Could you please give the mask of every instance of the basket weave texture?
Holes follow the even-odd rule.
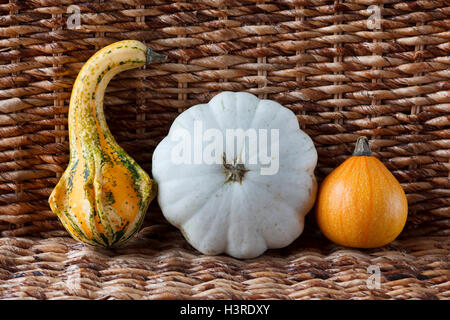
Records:
[[[450,33],[450,2],[443,0],[402,1],[398,0],[351,0],[211,1],[122,0],[114,1],[0,0],[0,298],[195,298],[368,299],[448,299],[450,295],[450,196],[449,180],[450,136]],[[409,215],[406,227],[399,239],[384,248],[365,250],[348,249],[331,244],[318,233],[312,215],[308,215],[306,233],[286,249],[270,251],[260,258],[243,261],[224,256],[202,256],[186,243],[179,232],[164,220],[156,203],[152,204],[143,231],[124,248],[113,250],[91,249],[70,239],[49,208],[47,199],[68,162],[67,112],[72,85],[83,63],[99,48],[121,39],[138,39],[170,57],[166,63],[122,73],[111,81],[104,99],[108,123],[118,142],[147,172],[151,172],[152,151],[181,112],[198,103],[204,103],[221,91],[248,91],[262,98],[273,99],[294,111],[302,128],[313,140],[320,156],[316,174],[319,181],[350,155],[358,135],[368,135],[375,156],[382,160],[401,183],[408,197]],[[369,289],[366,280],[372,275],[366,270],[371,264],[381,268],[381,288]],[[68,9],[81,11],[81,26],[75,30],[67,27]]]

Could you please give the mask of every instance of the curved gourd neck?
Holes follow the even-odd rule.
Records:
[[[69,132],[71,143],[76,149],[75,141],[97,140],[98,139],[103,140],[111,135],[105,119],[103,107],[104,95],[106,88],[110,81],[116,74],[129,69],[137,68],[153,61],[162,61],[164,56],[155,53],[140,42],[131,40],[127,40],[112,44],[102,49],[91,57],[81,70],[76,80],[74,85],[70,103],[69,116]]]

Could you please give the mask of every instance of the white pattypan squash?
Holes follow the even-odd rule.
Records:
[[[224,252],[236,258],[254,258],[269,248],[279,248],[287,246],[303,232],[304,217],[314,204],[317,187],[314,172],[317,160],[317,152],[310,137],[301,130],[294,112],[273,101],[260,99],[249,93],[222,92],[214,97],[209,103],[193,106],[178,116],[171,127],[168,136],[164,138],[154,151],[152,169],[153,177],[158,183],[158,201],[166,219],[180,229],[189,243],[203,254],[219,254]]]

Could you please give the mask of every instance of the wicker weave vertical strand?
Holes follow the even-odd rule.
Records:
[[[228,16],[226,15],[225,16],[221,16],[220,15],[219,20],[224,21],[224,25],[227,25],[226,22],[228,20]],[[226,13],[227,11],[227,6],[225,1],[222,5],[221,3],[220,9],[224,11]],[[224,77],[225,78],[219,79],[220,84],[221,83],[225,83],[229,80],[228,79]],[[228,65],[226,64],[225,63],[224,69],[228,69]],[[227,52],[224,54],[228,55],[228,49]]]
[[[144,91],[142,83],[145,83],[145,72],[144,75],[140,78],[141,82],[140,86],[136,89],[137,103],[137,108],[136,119],[138,123],[138,127],[136,131],[137,135],[137,139],[140,140],[144,134],[145,132],[145,127],[140,128],[139,125],[141,121],[144,123],[146,118],[146,116],[145,112],[141,112],[141,110],[145,105],[145,98]],[[136,21],[139,25],[139,23],[145,24],[145,15],[140,15],[139,12],[137,18],[136,16]],[[136,7],[137,10],[141,9],[145,9],[145,5],[141,5],[137,4]],[[146,66],[144,66],[143,69],[146,69]]]
[[[422,41],[414,46],[415,53],[419,56],[418,57],[415,62],[422,62],[423,60],[422,56],[425,48],[425,46]],[[411,114],[414,118],[415,115],[420,113],[420,108],[421,110],[420,104],[414,104],[411,108]],[[417,164],[413,162],[413,163],[409,164],[408,167],[409,171],[417,168]],[[418,72],[413,74],[412,76],[415,77],[419,77],[423,75],[423,72],[419,71],[421,70],[419,68]],[[420,29],[420,27],[424,25],[423,21],[417,21],[416,24],[417,28]],[[422,94],[418,94],[418,96],[422,96]],[[450,171],[449,174],[450,176]]]
[[[267,99],[267,90],[264,89],[267,87],[267,72],[266,68],[262,67],[261,66],[261,65],[265,65],[267,63],[267,59],[266,56],[260,57],[262,56],[258,56],[257,61],[258,65],[259,65],[258,69],[257,74],[259,78],[263,78],[264,83],[263,84],[259,83],[258,86],[258,97],[261,99]],[[258,40],[257,47],[257,48],[261,48],[264,47],[264,43],[259,42]],[[259,22],[258,25],[263,25],[264,23]],[[263,0],[261,4],[264,4],[265,0]]]
[[[334,15],[334,20],[333,24],[337,30],[334,30],[333,34],[335,39],[333,43],[333,47],[335,51],[333,59],[333,63],[336,65],[338,64],[342,64],[343,58],[343,53],[342,46],[340,42],[341,40],[340,36],[342,35],[341,28],[342,19],[341,18],[341,0],[335,0],[334,3],[335,10]],[[342,99],[342,92],[339,87],[342,85],[342,81],[340,81],[342,71],[333,72],[337,79],[333,79],[333,85],[339,88],[337,93],[333,93],[333,98],[336,102]],[[337,115],[334,122],[340,127],[344,126],[343,125],[344,121],[342,114],[343,107],[339,103],[335,109]],[[337,68],[341,68],[341,66],[337,66]]]
[[[188,96],[184,89],[188,87],[188,83],[179,79],[177,82],[178,89],[178,93],[177,97],[179,101],[181,101],[179,104],[180,107],[177,108],[178,113],[181,113],[186,109],[180,106],[182,105],[186,105],[182,102],[187,100]],[[181,58],[177,60],[180,65],[187,64],[186,58]],[[185,38],[186,34],[184,33],[180,33],[182,34],[177,34],[177,38]]]
[[[372,55],[381,57],[383,54],[383,50],[379,48],[378,44],[383,41],[382,24],[383,4],[381,3],[377,5],[379,9],[375,11],[376,15],[375,25],[373,30],[375,35],[373,38],[374,48]],[[376,72],[374,77],[372,77],[372,85],[377,91],[378,87],[378,84],[382,84],[383,80],[381,75],[380,77],[379,74],[383,75],[382,71],[381,73]],[[374,96],[372,98],[371,105],[374,110],[377,106],[381,105],[381,100]],[[383,66],[379,67],[380,66],[376,65],[372,66],[372,70],[382,70]],[[382,138],[379,136],[375,136],[373,137],[369,137],[369,139],[373,139],[378,140]],[[376,146],[372,145],[372,151],[379,150]],[[372,115],[369,115],[368,118],[371,119]]]
[[[23,186],[20,179],[19,180],[19,175],[15,175],[14,177],[18,180],[13,181],[15,189],[14,190],[16,200],[20,199],[23,193]],[[19,152],[17,152],[19,154],[14,156],[14,162],[20,161],[22,158],[20,155],[20,150],[22,149],[20,145],[14,148],[14,153],[16,154],[16,151],[19,151]],[[14,15],[19,13],[19,10],[12,9],[14,10],[10,10],[10,15]],[[20,63],[20,58],[11,61],[11,64],[18,63]],[[9,0],[9,4],[14,5],[16,2],[16,0]],[[21,223],[16,226],[19,228],[24,228],[23,223],[22,225]],[[19,73],[11,73],[12,77],[19,75]],[[17,34],[17,38],[19,38],[21,34]],[[11,224],[10,227],[12,227]]]
[[[306,16],[304,12],[304,7],[305,6],[296,4],[295,7],[295,21],[297,22],[299,21],[301,25],[303,31],[303,25],[305,21],[306,17]],[[296,50],[296,59],[297,59],[296,63],[296,67],[297,69],[305,66],[303,59],[304,58],[299,56],[304,54],[305,50],[303,48],[299,50]],[[306,76],[303,72],[301,75],[297,75],[296,77],[296,81],[299,86],[303,84],[306,79]],[[302,123],[301,122],[300,127],[301,129],[305,129],[306,126]],[[302,115],[306,115],[306,111],[302,108],[301,113]]]
[[[103,32],[96,32],[95,35],[96,40],[95,43],[96,43],[95,47],[95,51],[96,51],[100,50],[103,46],[101,45],[105,36],[105,33]],[[101,7],[101,4],[105,1],[103,0],[97,0],[99,4],[99,7]]]
[[[54,95],[53,104],[54,108],[57,110],[64,107],[64,99],[59,96],[64,90],[63,88],[53,87],[53,97]],[[65,130],[65,126],[57,123],[55,126],[55,140],[56,144],[64,142],[65,138],[63,135],[59,135],[57,131],[61,131]],[[59,57],[63,54],[59,53],[53,53],[52,55],[54,60],[53,63],[53,68],[61,68],[60,64],[57,57]],[[63,19],[63,14],[62,13],[58,14],[52,14],[52,19],[61,20]],[[62,80],[61,76],[55,75],[57,76],[53,76],[53,84],[57,83]],[[64,118],[64,115],[56,112],[54,116],[55,119],[59,119]],[[63,29],[63,25],[58,25],[57,23],[57,27],[52,28],[52,31],[61,30]],[[56,170],[56,178],[59,179],[62,173]]]

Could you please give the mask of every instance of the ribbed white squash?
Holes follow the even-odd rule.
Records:
[[[217,95],[207,104],[193,106],[178,116],[172,125],[168,136],[164,138],[154,151],[152,173],[159,186],[158,201],[167,220],[180,229],[187,240],[191,245],[204,254],[216,254],[225,253],[238,258],[251,258],[259,255],[269,248],[279,248],[287,246],[303,232],[304,217],[312,207],[315,199],[317,187],[314,172],[317,160],[317,153],[310,137],[301,130],[294,112],[273,101],[259,99],[253,95],[246,93],[223,92]],[[270,129],[277,129],[279,133],[279,154],[271,154],[272,161],[280,163],[276,174],[262,175],[260,169],[269,165],[251,164],[249,158],[241,159],[244,165],[237,168],[225,148],[226,166],[222,163],[207,164],[203,163],[191,164],[187,163],[177,164],[174,160],[174,150],[180,147],[180,132],[188,132],[194,138],[194,124],[202,122],[203,132],[211,128],[219,129],[226,138],[226,129],[268,129],[267,137],[269,154],[271,149]],[[244,139],[236,142],[236,154],[243,156],[238,150],[244,150]],[[196,145],[191,143],[192,160],[195,154]],[[222,154],[214,155],[221,159]],[[251,151],[246,147],[248,156]],[[208,145],[208,141],[204,141],[204,146]],[[229,168],[234,168],[231,174]]]

